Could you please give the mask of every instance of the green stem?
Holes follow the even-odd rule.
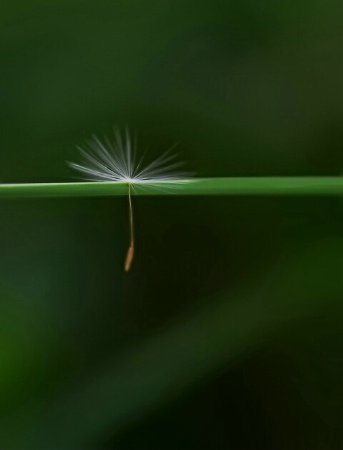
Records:
[[[343,177],[233,177],[229,178],[196,178],[189,181],[170,184],[161,182],[158,186],[150,185],[132,185],[132,195],[139,195],[343,195]],[[43,183],[21,184],[0,184],[0,198],[53,197],[80,197],[103,196],[127,196],[127,183],[109,182],[77,182],[75,183]]]

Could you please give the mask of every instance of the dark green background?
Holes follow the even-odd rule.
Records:
[[[137,251],[132,273],[123,274],[123,261],[128,241],[127,198],[3,200],[0,205],[0,443],[2,449],[196,449],[341,449],[343,445],[342,419],[343,333],[343,204],[340,198],[292,197],[173,197],[134,198]],[[92,134],[109,135],[114,125],[128,126],[137,133],[139,148],[152,158],[176,143],[184,161],[200,176],[339,175],[343,167],[343,8],[341,0],[253,1],[137,0],[115,1],[20,0],[1,3],[0,104],[1,129],[0,182],[53,182],[75,180],[77,176],[64,162],[79,159],[76,147]]]

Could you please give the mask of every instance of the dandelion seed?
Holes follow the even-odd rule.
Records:
[[[176,155],[171,152],[173,147],[151,162],[144,166],[144,155],[137,161],[136,140],[131,138],[127,127],[124,134],[117,127],[114,131],[114,139],[110,140],[106,137],[102,140],[93,135],[92,139],[88,140],[85,146],[79,146],[78,148],[84,160],[83,164],[68,162],[69,166],[83,173],[86,180],[119,183],[128,183],[128,189],[129,213],[130,231],[130,241],[125,261],[124,267],[125,271],[129,271],[133,261],[135,249],[133,211],[131,193],[138,186],[146,188],[152,188],[161,190],[179,187],[183,183],[189,181],[190,174],[176,170],[184,163],[176,161]]]

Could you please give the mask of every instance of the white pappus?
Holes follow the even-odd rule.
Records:
[[[133,212],[131,196],[131,191],[135,186],[148,187],[160,189],[167,189],[176,187],[183,183],[189,181],[190,174],[176,170],[184,163],[176,161],[176,155],[170,152],[175,146],[148,164],[144,165],[144,155],[139,159],[137,159],[137,152],[136,139],[132,139],[127,128],[123,134],[119,128],[115,128],[113,141],[106,137],[102,140],[94,135],[88,140],[84,146],[78,146],[84,161],[81,163],[68,162],[69,166],[84,174],[83,178],[89,181],[121,183],[127,183],[128,187],[129,210],[130,224],[130,243],[125,261],[125,272],[130,270],[134,255],[134,233]]]

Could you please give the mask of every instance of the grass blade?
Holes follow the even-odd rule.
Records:
[[[133,195],[343,195],[343,177],[231,177],[229,178],[196,178],[189,181],[171,184],[167,183],[157,185],[140,185],[134,186]],[[128,194],[128,183],[114,182],[78,182],[74,183],[43,183],[21,184],[0,184],[0,198],[11,198],[78,197],[111,196],[123,196]]]

